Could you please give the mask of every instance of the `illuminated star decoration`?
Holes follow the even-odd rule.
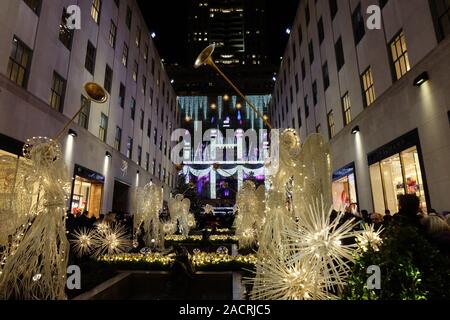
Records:
[[[384,230],[383,226],[376,230],[373,224],[364,224],[361,232],[356,235],[356,241],[358,248],[360,252],[367,252],[370,248],[376,252],[378,252],[382,242],[381,234]]]
[[[323,277],[325,284],[325,289],[334,291],[337,287],[341,288],[345,285],[345,281],[351,269],[351,263],[355,260],[352,255],[357,247],[351,240],[349,244],[343,244],[348,240],[354,239],[358,233],[352,230],[354,226],[354,219],[343,222],[340,220],[344,217],[344,212],[339,212],[333,221],[330,220],[332,209],[326,209],[323,199],[319,202],[317,198],[315,203],[309,205],[308,214],[300,217],[299,221],[297,224],[297,229],[288,229],[286,233],[288,237],[288,248],[294,252],[291,258],[291,263],[298,263],[303,260],[311,262],[315,267],[315,272]]]
[[[110,255],[124,253],[130,248],[131,242],[128,238],[127,232],[124,226],[119,225],[109,226],[106,232],[103,233],[97,232],[94,237],[95,249],[94,255],[97,257],[104,255]]]
[[[107,222],[103,222],[99,224],[96,227],[97,231],[102,234],[106,234],[110,228],[110,227]]]
[[[73,246],[74,253],[79,257],[85,256],[86,255],[90,253],[94,247],[93,230],[89,230],[85,228],[82,228],[73,233],[74,239],[70,240],[70,242]]]
[[[253,284],[253,290],[250,295],[252,300],[314,300],[335,299],[336,297],[325,290],[325,280],[320,273],[316,273],[316,267],[309,261],[305,259],[293,261],[289,259],[289,253],[287,256],[277,252],[273,252],[273,256],[271,256],[266,259],[258,260],[256,264],[256,277],[243,280],[249,284]]]

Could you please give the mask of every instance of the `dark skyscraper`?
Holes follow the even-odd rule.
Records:
[[[224,65],[249,64],[258,65],[267,63],[266,44],[266,15],[265,0],[190,0],[188,12],[188,51],[189,61],[193,61],[200,51],[209,44],[216,43],[216,54],[215,59],[217,63]]]

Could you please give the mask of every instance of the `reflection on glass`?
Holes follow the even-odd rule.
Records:
[[[404,188],[403,176],[402,171],[402,167],[400,157],[396,155],[381,162],[381,168],[382,176],[384,183],[384,187],[385,203],[387,208],[392,212],[396,212],[398,207],[397,202],[398,196],[405,193]]]
[[[355,176],[353,173],[333,182],[332,184],[333,202],[334,209],[337,210],[347,209],[352,204],[356,204],[357,202],[356,186],[355,181]]]

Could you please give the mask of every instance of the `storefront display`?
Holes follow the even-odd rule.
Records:
[[[417,148],[418,147],[412,147],[371,165],[370,168],[370,173],[375,212],[380,213],[384,213],[386,209],[394,213],[398,211],[398,197],[403,194],[415,194],[420,199],[422,210],[426,211],[427,206],[424,187]]]
[[[83,214],[85,214],[90,218],[92,217],[99,218],[101,213],[102,198],[104,182],[104,177],[80,166],[76,166],[75,173],[73,191],[71,202],[71,213],[76,216]]]
[[[333,196],[333,206],[336,211],[349,209],[353,211],[357,211],[357,197],[356,184],[353,164],[352,166],[347,167],[339,170],[333,174],[332,192]]]

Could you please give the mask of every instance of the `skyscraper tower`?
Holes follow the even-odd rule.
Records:
[[[192,61],[202,49],[210,44],[215,43],[217,48],[216,63],[224,65],[249,64],[257,65],[266,63],[267,57],[265,53],[266,39],[265,25],[266,21],[265,0],[190,0],[189,9],[188,37],[189,51],[188,56]]]

